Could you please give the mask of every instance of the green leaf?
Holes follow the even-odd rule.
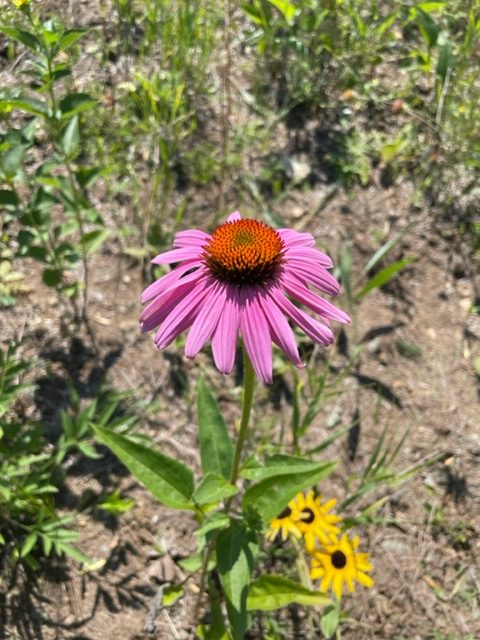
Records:
[[[248,590],[254,565],[254,557],[256,553],[256,546],[253,542],[251,535],[242,523],[233,521],[230,527],[219,534],[216,545],[217,559],[217,568],[224,593],[232,634],[234,640],[243,640],[248,625],[247,602]]]
[[[209,473],[204,477],[202,481],[196,489],[192,497],[193,501],[199,505],[204,505],[214,503],[231,496],[235,495],[238,491],[236,487],[228,483],[223,476]]]
[[[218,408],[215,398],[206,385],[204,379],[200,375],[197,386],[197,402],[199,433],[201,464],[204,474],[211,473],[223,476],[228,480],[231,475],[234,452],[233,445],[229,435],[227,426]]]
[[[35,35],[29,32],[13,27],[4,26],[6,27],[0,27],[0,31],[12,39],[25,45],[29,49],[33,51],[39,51],[42,47],[41,42],[37,39]]]
[[[130,498],[122,498],[119,490],[117,489],[110,494],[105,497],[96,507],[100,509],[116,515],[127,512],[133,508],[136,504],[134,500]]]
[[[332,472],[337,464],[326,462],[318,462],[316,466],[309,470],[298,473],[286,473],[267,478],[248,488],[244,494],[243,505],[245,509],[253,508],[257,512],[264,523],[270,520],[283,511],[290,500],[299,492],[315,484]]]
[[[81,238],[80,242],[86,250],[87,255],[92,253],[98,249],[105,241],[109,237],[110,233],[110,229],[103,228],[86,232]]]
[[[248,479],[258,481],[277,476],[283,476],[288,473],[300,473],[318,469],[320,462],[300,457],[280,454],[275,454],[267,459],[264,466],[257,465],[244,467],[241,472],[241,476]]]
[[[63,553],[67,555],[78,562],[84,564],[91,564],[91,558],[82,553],[82,552],[72,545],[65,543],[61,542],[58,546],[57,552]]]
[[[201,551],[205,546],[207,535],[209,532],[227,528],[230,524],[230,517],[223,512],[213,511],[207,514],[200,527],[196,530],[194,535],[196,536],[199,542],[198,543],[197,551]]]
[[[86,457],[90,459],[101,459],[103,456],[97,452],[95,448],[89,443],[83,442],[79,442],[76,446],[82,454]]]
[[[163,597],[162,602],[163,606],[169,607],[174,605],[180,598],[184,596],[184,588],[180,585],[171,585],[173,586],[166,587],[163,591]]]
[[[19,109],[35,115],[44,117],[49,115],[50,111],[47,103],[44,102],[35,98],[31,98],[27,96],[23,96],[18,98],[4,98],[0,99],[0,112],[4,112],[8,113],[15,109]]]
[[[453,53],[452,45],[450,41],[446,40],[440,48],[439,52],[439,56],[436,69],[436,74],[441,78],[442,86],[445,82],[447,74],[453,67],[455,63],[455,57]]]
[[[429,14],[417,7],[416,10],[416,20],[420,31],[425,41],[429,48],[433,47],[436,43],[439,35],[439,30],[436,24]]]
[[[16,207],[19,203],[19,199],[17,194],[15,191],[8,189],[0,189],[0,205],[7,207]]]
[[[93,424],[92,426],[99,442],[110,448],[121,461],[140,482],[156,497],[167,506],[178,509],[194,509],[191,499],[194,487],[193,471],[178,461],[119,434]]]
[[[13,180],[16,176],[22,164],[27,147],[22,145],[18,145],[1,154],[0,155],[0,169],[4,176],[9,180]]]
[[[261,15],[257,8],[253,5],[245,4],[242,4],[242,9],[247,16],[257,25],[263,25],[263,20]]]
[[[327,607],[321,618],[320,624],[320,628],[324,636],[328,639],[332,637],[335,633],[338,627],[340,620],[340,610],[337,604],[332,604],[331,606]]]
[[[23,558],[29,554],[35,546],[38,538],[38,532],[31,532],[25,539],[20,552],[20,557]]]
[[[268,0],[269,3],[278,9],[283,16],[287,22],[291,22],[295,16],[297,12],[297,7],[292,3],[285,0]]]
[[[247,609],[250,611],[256,610],[271,611],[288,605],[292,603],[309,606],[325,605],[331,602],[331,598],[327,594],[317,591],[311,590],[301,584],[279,575],[263,575],[253,582],[250,587],[247,603]]]
[[[417,223],[417,221],[412,221],[405,226],[399,233],[379,248],[370,259],[364,268],[362,274],[365,275],[369,272],[376,267],[376,266],[401,240]]]
[[[70,117],[76,114],[84,111],[96,106],[97,102],[90,95],[83,93],[71,93],[64,97],[59,104],[60,110],[63,118]]]
[[[73,158],[76,156],[79,150],[80,135],[79,132],[79,121],[78,116],[74,116],[69,122],[65,129],[63,133],[62,140],[62,146],[63,150],[68,157]]]
[[[197,552],[189,556],[179,560],[178,564],[179,564],[181,568],[190,573],[194,573],[198,571],[203,565],[203,554]],[[213,566],[209,566],[209,570],[211,570],[215,567],[215,563],[213,563]]]
[[[86,187],[90,185],[93,181],[103,174],[106,170],[99,167],[80,167],[75,173],[77,181],[81,187]]]
[[[427,13],[432,13],[443,10],[445,3],[444,1],[434,1],[430,2],[422,2],[416,5],[418,9],[419,9]]]
[[[395,262],[390,265],[373,276],[360,291],[356,296],[357,301],[361,300],[367,293],[376,288],[383,286],[392,280],[396,275],[399,272],[418,258],[414,257],[410,257]]]
[[[58,50],[61,51],[67,49],[75,43],[87,33],[87,30],[82,30],[72,29],[65,32],[60,39],[58,45]]]
[[[43,281],[47,286],[51,287],[55,287],[61,283],[62,279],[62,271],[59,269],[44,269],[42,276]]]

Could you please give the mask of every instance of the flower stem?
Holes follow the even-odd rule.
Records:
[[[244,387],[242,413],[239,433],[235,449],[234,458],[230,480],[231,484],[235,485],[238,478],[242,453],[245,442],[248,432],[249,421],[253,400],[255,380],[255,374],[250,360],[246,352],[245,348],[243,348],[244,374]],[[209,562],[216,542],[215,535],[210,541],[204,554],[200,579],[199,592],[197,596],[193,619],[197,625],[203,594],[205,590],[205,585]],[[229,513],[231,505],[232,497],[225,502],[225,513]]]
[[[238,478],[241,457],[247,434],[254,392],[255,378],[253,367],[244,347],[243,346],[244,376],[244,388],[242,412],[240,428],[236,445],[234,459],[230,481],[232,485],[235,485]]]

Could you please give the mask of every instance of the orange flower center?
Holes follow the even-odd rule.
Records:
[[[274,276],[277,269],[282,260],[284,244],[278,232],[264,223],[251,219],[243,219],[222,224],[216,228],[212,235],[212,239],[204,248],[204,259],[212,274],[220,280],[236,285],[251,284],[263,284]]]

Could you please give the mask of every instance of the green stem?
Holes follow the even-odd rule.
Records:
[[[230,481],[232,485],[235,485],[238,478],[241,458],[245,441],[247,436],[250,416],[254,393],[255,375],[251,362],[243,346],[244,366],[244,388],[242,414],[239,433],[236,445],[233,466]]]
[[[250,360],[243,346],[244,376],[244,388],[241,423],[235,450],[234,459],[230,481],[232,485],[236,484],[238,478],[242,454],[247,435],[251,410],[253,401],[255,381],[255,374]],[[196,601],[194,613],[194,619],[197,624],[204,591],[209,561],[217,538],[213,537],[210,541],[204,555],[200,579],[200,586]],[[225,502],[225,512],[229,514],[232,498]]]
[[[296,560],[296,565],[301,584],[309,589],[313,589],[312,582],[310,576],[308,567],[303,551],[300,546],[297,540],[291,535],[290,539],[295,549],[297,555]]]

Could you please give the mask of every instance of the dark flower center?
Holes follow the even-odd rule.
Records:
[[[262,222],[251,219],[243,219],[222,224],[212,232],[212,239],[204,248],[204,260],[213,276],[225,282],[238,285],[249,284],[263,284],[274,276],[282,260],[284,244],[278,232],[271,227]]]
[[[311,524],[315,519],[315,515],[313,511],[309,508],[306,508],[302,510],[302,514],[305,514],[305,516],[302,516],[302,521],[308,524]]]
[[[283,519],[287,518],[291,515],[292,511],[291,511],[290,507],[287,506],[277,517],[277,519]]]
[[[333,566],[337,569],[342,569],[346,566],[347,562],[347,558],[345,554],[340,550],[337,550],[331,554],[331,561]]]

